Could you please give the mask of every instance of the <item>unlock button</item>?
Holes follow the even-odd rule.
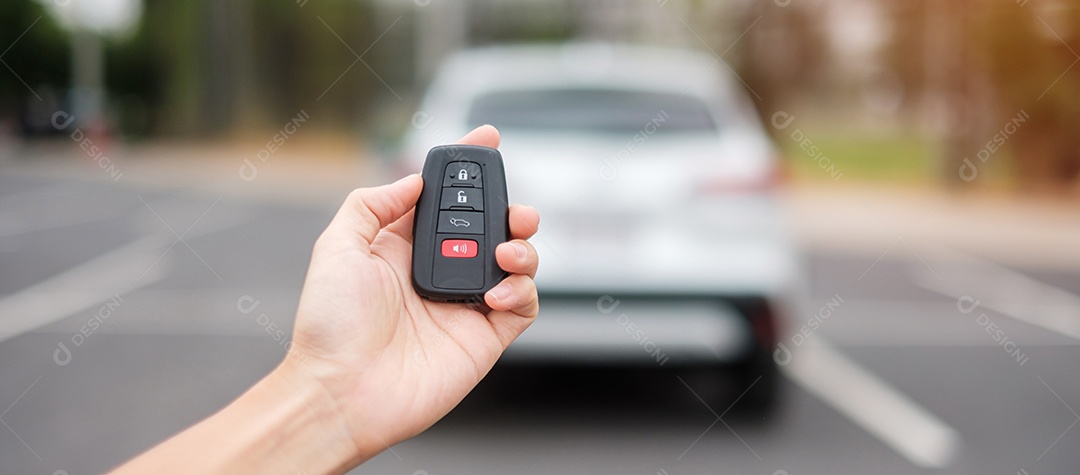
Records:
[[[478,188],[462,188],[446,187],[442,189],[440,204],[440,210],[461,209],[465,209],[477,211],[483,211],[483,190]]]

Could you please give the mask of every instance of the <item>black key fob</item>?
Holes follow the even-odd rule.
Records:
[[[465,145],[446,145],[429,150],[422,173],[424,185],[414,213],[412,279],[417,294],[432,300],[455,302],[482,302],[485,293],[500,282],[507,274],[495,261],[495,247],[509,239],[507,190],[502,155],[493,148]]]

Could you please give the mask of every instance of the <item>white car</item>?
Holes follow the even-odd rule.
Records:
[[[690,51],[600,44],[490,47],[465,51],[447,61],[432,82],[405,142],[410,169],[419,169],[428,149],[454,140],[476,126],[489,123],[500,128],[510,201],[535,205],[543,216],[540,231],[532,240],[542,259],[536,280],[541,296],[540,318],[509,348],[503,360],[575,364],[688,366],[738,368],[752,404],[769,402],[777,384],[772,354],[784,316],[799,282],[799,268],[774,196],[778,174],[776,152],[736,78],[710,55]]]

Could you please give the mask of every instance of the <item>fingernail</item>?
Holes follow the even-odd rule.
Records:
[[[525,258],[527,255],[527,251],[526,247],[522,244],[517,242],[511,242],[510,244],[514,249],[519,259]]]
[[[503,300],[510,296],[512,292],[512,288],[510,284],[503,282],[498,285],[488,292],[494,298],[499,301]]]

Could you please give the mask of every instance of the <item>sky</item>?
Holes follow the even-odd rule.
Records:
[[[39,0],[59,19],[61,24],[70,29],[82,28],[106,34],[123,34],[130,31],[137,23],[142,11],[142,0]]]

